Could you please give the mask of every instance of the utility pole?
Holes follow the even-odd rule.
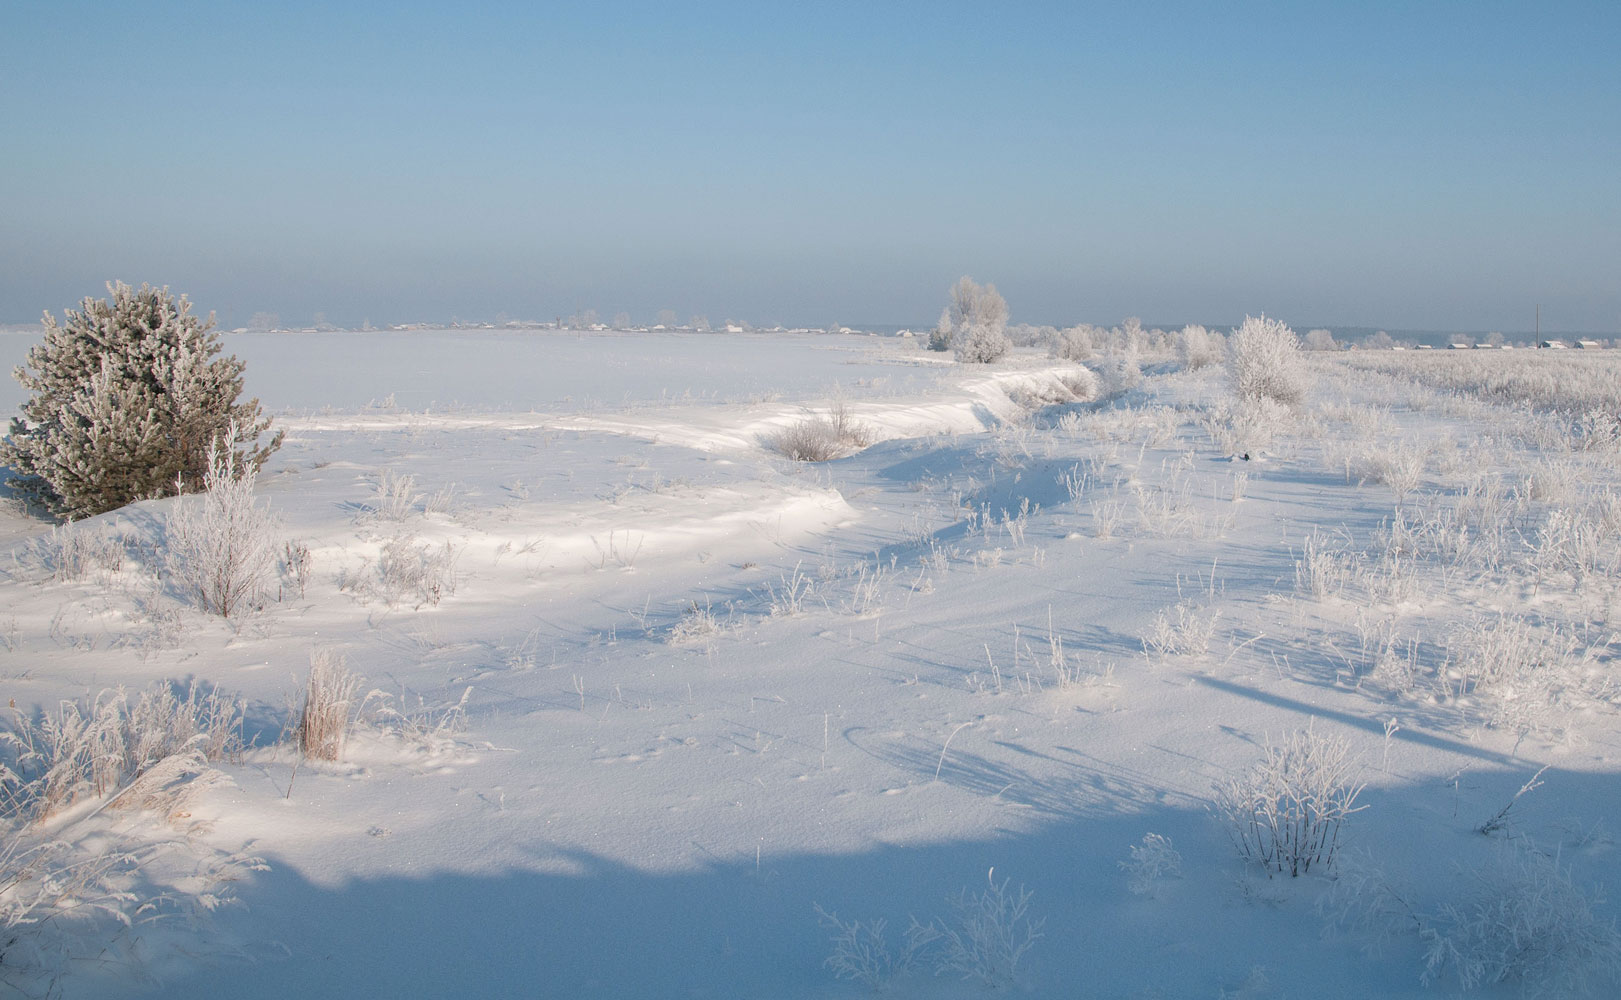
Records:
[[[1535,308],[1536,309],[1535,330],[1535,338],[1534,343],[1536,347],[1541,347],[1540,330],[1540,304],[1537,304]]]

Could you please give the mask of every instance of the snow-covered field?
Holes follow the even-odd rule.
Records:
[[[132,894],[14,927],[0,966],[11,987],[58,995],[675,997],[980,996],[999,987],[1043,997],[1396,997],[1450,995],[1480,979],[1477,996],[1614,994],[1615,935],[1593,885],[1614,872],[1621,821],[1621,734],[1615,678],[1621,589],[1621,352],[1316,356],[1304,411],[1252,419],[1232,405],[1224,371],[1145,359],[1141,382],[1108,400],[1062,403],[1078,365],[1028,354],[994,366],[960,366],[895,338],[475,333],[228,337],[286,440],[257,481],[284,538],[310,553],[306,581],[285,566],[263,609],[228,620],[202,613],[162,570],[166,501],[149,501],[73,526],[101,540],[79,573],[63,572],[63,534],[10,508],[0,515],[0,699],[35,720],[112,689],[195,683],[246,699],[248,750],[159,811],[77,804],[38,825],[83,858],[120,857],[106,884]],[[1338,864],[1293,878],[1244,859],[1213,803],[1272,746],[1303,730],[1317,747],[1348,746],[1348,782],[1365,786],[1338,832]],[[357,727],[341,762],[302,761],[284,738],[313,654],[337,654],[365,680]],[[765,446],[775,432],[841,405],[873,443],[834,462],[793,463]]]

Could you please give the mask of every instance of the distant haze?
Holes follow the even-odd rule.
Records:
[[[997,284],[1016,323],[1115,323],[1132,314],[1166,326],[1266,312],[1296,325],[1514,332],[1542,329],[1621,332],[1621,59],[1621,8],[1612,3],[1272,5],[1148,5],[1101,12],[1070,4],[602,5],[559,13],[545,5],[219,4],[109,5],[67,2],[13,5],[0,36],[0,114],[8,138],[0,170],[0,323],[31,323],[119,280],[171,285],[232,328],[271,312],[284,324],[481,320],[546,320],[587,310],[652,324],[660,310],[767,325],[932,324],[958,275]]]

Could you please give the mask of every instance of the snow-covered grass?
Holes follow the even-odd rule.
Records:
[[[1621,378],[1621,356],[1564,358],[1550,379],[1532,352],[1311,353],[1298,405],[1234,397],[1226,373],[1088,333],[1067,359],[1032,350],[969,368],[891,338],[417,333],[243,340],[249,384],[288,433],[250,497],[279,522],[255,599],[223,618],[171,583],[163,523],[190,498],[150,501],[66,527],[0,513],[0,694],[18,734],[97,718],[112,690],[230,692],[240,753],[196,749],[212,779],[181,766],[113,809],[128,774],[99,791],[81,774],[47,811],[17,800],[14,884],[0,890],[0,914],[46,914],[54,945],[0,954],[0,982],[59,995],[517,995],[978,996],[991,984],[1043,996],[1510,996],[1532,981],[1601,997],[1614,991],[1609,905],[1590,889],[1616,861],[1620,472],[1587,417]],[[787,462],[768,438],[832,401],[868,434],[836,463]],[[153,734],[185,728],[128,693],[118,716]],[[352,390],[322,374],[346,350],[379,356]],[[192,914],[221,898],[228,878],[243,906],[149,926],[136,911]],[[1347,936],[1319,937],[1317,902]],[[1509,955],[1504,940],[1557,944]],[[306,701],[313,740],[298,749]]]

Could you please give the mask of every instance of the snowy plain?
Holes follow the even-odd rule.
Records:
[[[53,579],[49,525],[11,508],[0,514],[0,697],[26,714],[112,688],[195,681],[247,699],[250,750],[175,816],[78,809],[53,834],[151,852],[136,891],[169,898],[129,929],[61,920],[45,967],[15,972],[13,987],[68,996],[839,997],[873,992],[827,967],[835,933],[817,909],[886,930],[898,954],[909,919],[951,927],[965,894],[1024,887],[1040,933],[1006,984],[936,974],[934,951],[884,985],[896,997],[1388,997],[1457,994],[1453,968],[1421,983],[1432,935],[1506,853],[1536,851],[1584,889],[1613,872],[1621,817],[1621,738],[1614,673],[1621,591],[1621,480],[1616,447],[1560,403],[1559,387],[1581,385],[1616,413],[1621,351],[1585,357],[1339,355],[1314,358],[1306,409],[1262,427],[1232,409],[1223,369],[1143,358],[1142,378],[1107,400],[1060,402],[1078,365],[1027,352],[995,366],[961,366],[895,337],[417,332],[226,337],[286,441],[258,478],[259,495],[312,558],[307,587],[282,579],[263,609],[229,622],[197,612],[153,567],[167,501],[148,501],[78,525],[117,540],[127,557],[75,581]],[[1303,729],[1348,740],[1363,792],[1342,833],[1340,866],[1292,879],[1244,861],[1211,809],[1215,785],[1250,768],[1270,741]],[[280,739],[315,649],[339,651],[380,703],[419,712],[415,736],[361,722],[343,762],[303,761]],[[765,445],[772,433],[839,403],[870,432],[871,446],[829,463],[791,463]],[[400,590],[379,574],[391,547],[436,568],[437,587]],[[1180,870],[1134,881],[1131,850],[1152,833],[1170,839]],[[1483,660],[1513,631],[1529,651],[1506,679]],[[1540,988],[1513,976],[1470,994],[1505,998]],[[1345,871],[1394,888],[1345,901]],[[228,905],[188,906],[203,882]],[[1512,801],[1498,830],[1478,831]]]

